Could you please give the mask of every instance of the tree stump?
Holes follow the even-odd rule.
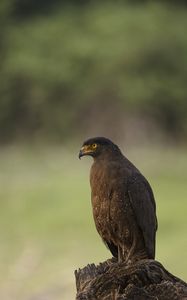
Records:
[[[82,269],[76,270],[75,273],[77,292],[76,300],[94,300],[98,299],[109,300],[159,300],[187,300],[187,283],[176,277],[167,271],[158,261],[149,259],[141,260],[131,264],[123,262],[119,264],[116,259],[112,258],[96,266],[94,264],[88,265]]]

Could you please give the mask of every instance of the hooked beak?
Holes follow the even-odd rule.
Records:
[[[80,150],[79,155],[79,159],[81,159],[81,157],[86,155],[90,155],[92,152],[90,148],[91,147],[84,145],[86,146],[83,146]]]
[[[79,158],[80,160],[83,155],[84,157],[84,154],[82,150],[80,150],[79,154]]]

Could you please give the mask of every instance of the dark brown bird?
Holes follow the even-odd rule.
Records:
[[[107,138],[101,137],[88,139],[84,142],[79,154],[79,158],[86,155],[92,156],[94,160],[90,173],[91,195],[94,219],[97,230],[104,242],[108,247],[113,255],[120,261],[131,261],[146,258],[155,258],[155,238],[157,227],[156,209],[154,197],[152,190],[148,182],[136,167],[125,157],[117,146]]]

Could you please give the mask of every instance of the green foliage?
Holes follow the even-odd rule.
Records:
[[[6,55],[1,74],[0,103],[0,131],[1,139],[12,139],[19,135],[40,136],[45,135],[55,139],[64,139],[82,131],[84,127],[92,128],[94,119],[102,119],[105,108],[116,112],[113,116],[114,122],[134,113],[141,118],[149,118],[159,127],[170,135],[177,137],[187,135],[187,88],[186,84],[187,70],[187,42],[185,29],[187,25],[187,13],[186,9],[156,3],[152,1],[141,5],[132,5],[120,1],[116,3],[99,3],[82,6],[58,6],[58,9],[44,15],[31,18],[9,24],[6,36]]]

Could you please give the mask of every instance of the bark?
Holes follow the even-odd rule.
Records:
[[[76,300],[94,300],[98,299],[109,300],[159,300],[187,300],[187,283],[176,277],[170,273],[157,261],[148,259],[139,261],[132,264],[126,264],[125,262],[119,263],[114,258],[101,263],[97,266],[90,264],[83,268],[75,271],[77,293]]]

